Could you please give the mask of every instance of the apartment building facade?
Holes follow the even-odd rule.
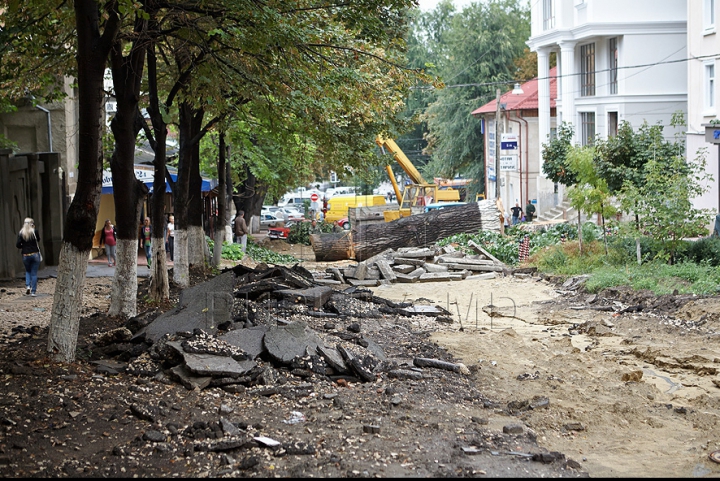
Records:
[[[615,134],[620,123],[627,120],[635,129],[646,121],[650,124],[663,123],[666,138],[671,139],[684,129],[670,127],[672,116],[679,111],[687,115],[688,98],[687,51],[687,26],[688,2],[684,0],[538,0],[531,3],[531,36],[526,44],[538,55],[538,124],[540,172],[542,172],[542,146],[551,134],[550,82],[549,56],[553,52],[557,53],[558,65],[557,123],[567,122],[573,125],[575,143],[582,145],[592,144],[597,135],[604,138]],[[555,185],[542,174],[537,177],[538,210],[542,211],[564,195],[562,186]]]

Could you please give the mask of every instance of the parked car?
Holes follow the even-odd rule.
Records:
[[[345,230],[350,230],[351,226],[350,225],[349,219],[346,217],[341,219],[340,219],[337,221],[339,226],[343,228]]]
[[[267,237],[270,239],[276,239],[287,240],[291,227],[296,223],[302,221],[288,221],[282,226],[278,226],[272,227],[268,229]]]
[[[284,216],[286,221],[293,220],[304,220],[304,214],[302,211],[295,209],[291,207],[282,207],[278,212]]]
[[[280,214],[272,213],[265,213],[260,215],[260,223],[261,227],[275,227],[280,223],[284,222],[284,218]]]

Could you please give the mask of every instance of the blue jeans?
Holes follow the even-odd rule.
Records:
[[[151,245],[145,245],[144,248],[147,261],[149,266],[151,262]]]
[[[41,263],[39,252],[28,256],[23,255],[23,263],[25,267],[25,271],[26,287],[31,287],[31,293],[36,293],[38,279],[37,275],[39,267]]]

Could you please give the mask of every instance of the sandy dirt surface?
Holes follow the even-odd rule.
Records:
[[[378,296],[391,300],[440,305],[453,313],[454,323],[425,323],[418,329],[427,332],[431,341],[468,367],[471,374],[455,387],[470,390],[493,402],[474,413],[462,413],[467,424],[449,424],[446,436],[468,430],[470,414],[482,419],[484,428],[497,433],[510,424],[521,424],[532,442],[549,452],[558,452],[581,464],[579,469],[591,477],[719,477],[720,466],[709,458],[720,446],[720,387],[719,368],[720,298],[658,297],[618,289],[591,295],[536,276],[520,275],[491,279],[378,286],[372,290]],[[27,441],[0,442],[0,471],[13,467],[7,464],[29,449],[28,439],[45,436],[69,458],[59,475],[100,475],[85,465],[88,459],[114,467],[102,475],[121,476],[136,473],[142,457],[118,455],[128,448],[116,439],[123,426],[138,430],[130,415],[113,414],[97,445],[70,440],[69,427],[34,427],[46,418],[50,420],[56,407],[35,414],[8,399],[7,392],[1,401],[5,412],[23,412],[2,422],[7,435],[24,430],[21,423],[26,417]],[[22,346],[17,339],[24,336],[42,349],[42,329],[49,319],[55,279],[40,280],[37,299],[22,296],[22,281],[0,283],[0,331],[8,346]],[[23,403],[39,402],[50,396],[29,386],[28,380],[46,378],[47,361],[4,363],[5,390],[17,390]],[[214,401],[197,393],[182,396],[173,389],[137,383],[122,397],[173,396],[166,405],[187,417],[183,396],[192,404],[206,410]],[[87,279],[85,290],[85,330],[98,330],[91,322],[107,310],[111,278]],[[473,466],[451,471],[449,467],[423,471],[376,471],[376,476],[500,476],[503,468],[482,463],[478,457]],[[99,424],[97,416],[81,408],[93,395],[76,392],[68,380],[67,387],[56,389],[71,415]],[[328,264],[314,263],[311,248],[273,241],[273,250],[303,259],[302,265],[311,271],[353,263],[349,261]],[[344,409],[346,419],[379,402],[374,389],[356,389],[354,403],[367,395],[368,403]],[[507,473],[516,476],[567,476],[569,471],[515,471]],[[345,456],[343,470],[325,472],[341,476],[363,476]],[[97,400],[103,408],[115,403],[111,389]],[[71,377],[87,370],[85,365],[72,365],[67,370]],[[56,476],[58,471],[27,471],[24,475]],[[84,455],[88,449],[97,453],[100,447],[113,455]],[[341,432],[344,418],[330,417]],[[434,415],[442,426],[447,415],[438,411]],[[248,413],[261,405],[257,402],[247,404]],[[297,467],[287,475],[305,476]],[[177,465],[168,472],[185,473]],[[42,465],[32,455],[27,462]],[[381,444],[371,447],[382,455]],[[414,436],[426,436],[426,431],[418,430]],[[351,436],[362,442],[362,433]],[[409,412],[405,423],[415,416]],[[434,414],[430,407],[423,415]]]
[[[717,372],[720,355],[718,345],[720,298],[691,299],[676,309],[666,307],[650,313],[618,313],[587,308],[589,295],[561,296],[558,287],[537,278],[506,277],[493,280],[382,286],[374,289],[377,294],[394,300],[421,299],[447,307],[448,301],[457,322],[451,328],[435,332],[431,338],[469,366],[478,366],[477,388],[492,398],[507,402],[527,401],[539,396],[550,400],[547,408],[526,410],[519,418],[537,434],[540,445],[581,461],[591,477],[696,477],[720,475],[720,466],[709,459],[709,455],[720,448],[720,395]],[[502,413],[490,417],[490,426],[500,426],[510,419]],[[617,308],[634,304],[634,298],[613,301]]]

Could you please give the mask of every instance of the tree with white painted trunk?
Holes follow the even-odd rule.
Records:
[[[79,123],[78,134],[78,180],[77,189],[69,208],[64,227],[64,234],[49,330],[47,350],[51,357],[59,361],[72,362],[75,358],[83,288],[99,210],[102,172],[102,159],[101,134],[103,125],[104,71],[109,53],[121,25],[116,1],[100,5],[94,0],[75,0],[73,4],[75,13],[75,24],[77,35],[77,83]],[[101,15],[100,6],[105,6]]]
[[[146,39],[147,21],[138,15],[134,23],[131,47],[127,52],[125,46],[127,40],[122,35],[118,35],[110,53],[110,64],[113,80],[113,95],[116,100],[116,112],[111,121],[111,128],[115,142],[115,149],[110,160],[110,165],[113,176],[113,195],[116,206],[123,206],[115,209],[118,243],[118,252],[115,275],[113,279],[111,301],[109,311],[110,315],[128,318],[137,315],[137,273],[138,227],[140,220],[142,203],[148,192],[147,186],[135,177],[134,165],[136,140],[143,123],[139,111],[140,88],[143,78],[147,44]]]

